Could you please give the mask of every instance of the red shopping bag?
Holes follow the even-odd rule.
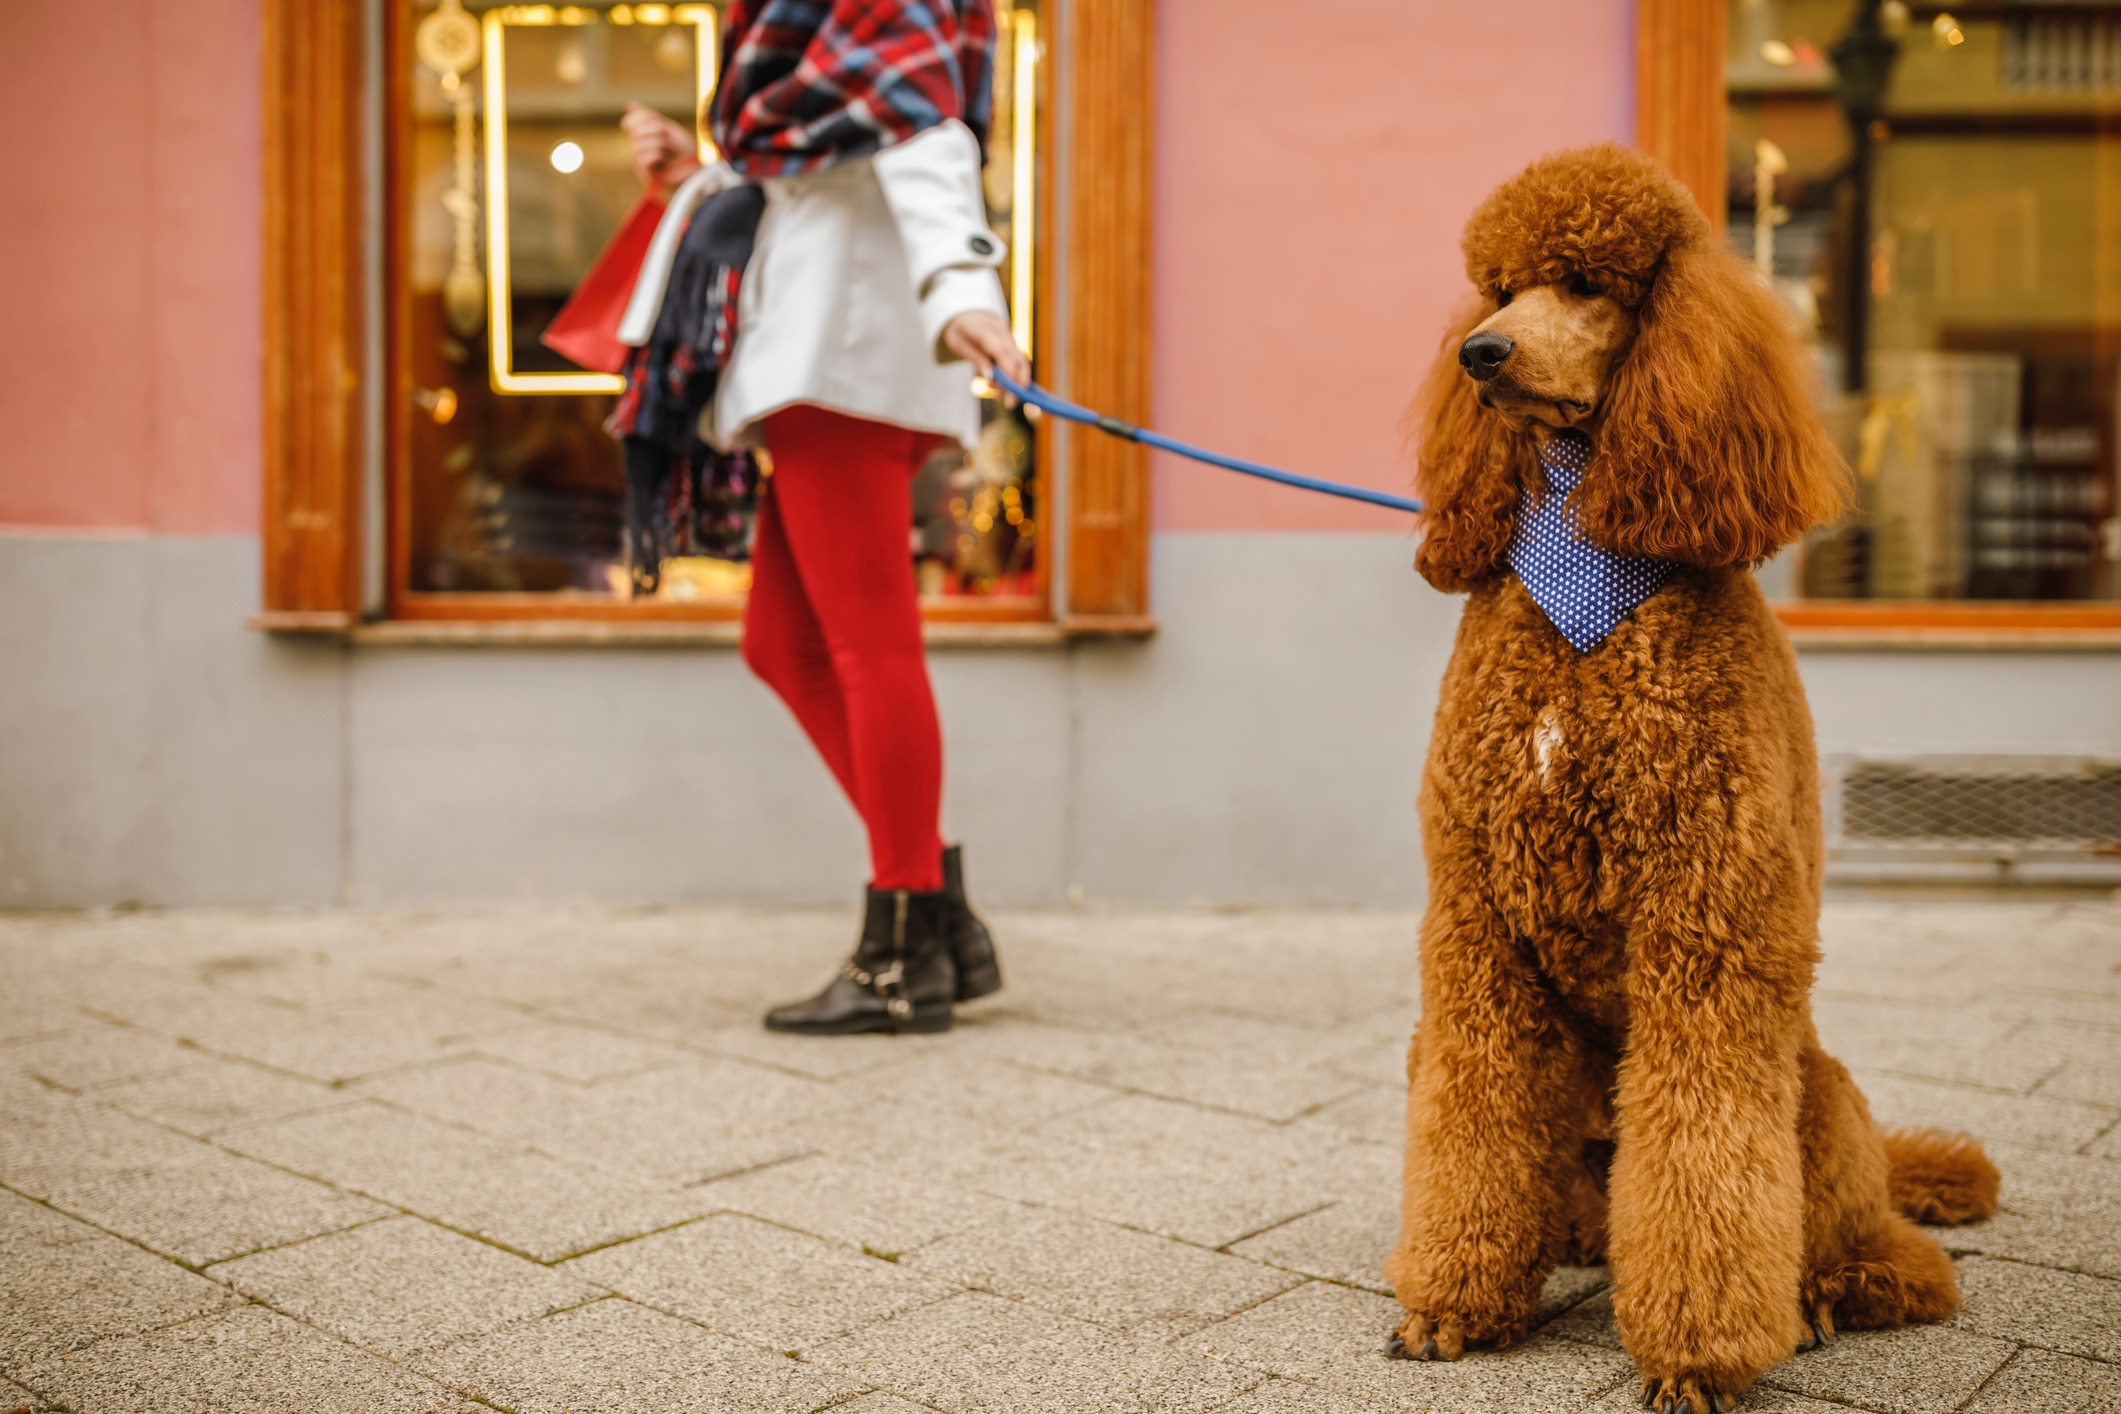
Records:
[[[665,210],[665,202],[645,194],[633,207],[609,243],[568,300],[540,336],[541,343],[585,368],[614,374],[622,371],[631,349],[618,340],[618,330],[651,241]]]

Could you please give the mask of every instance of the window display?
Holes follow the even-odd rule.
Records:
[[[658,564],[629,573],[627,484],[619,442],[606,430],[624,379],[575,362],[544,337],[616,236],[652,229],[618,121],[634,102],[695,128],[718,69],[719,13],[713,4],[535,5],[416,0],[399,16],[403,116],[395,133],[394,313],[403,399],[392,479],[392,611],[439,616],[592,612],[600,616],[735,617],[748,583],[744,519],[684,476],[657,490]],[[1020,414],[986,398],[978,448],[940,452],[917,479],[907,516],[922,597],[941,611],[1043,618],[1047,591],[1038,436]],[[991,223],[1011,254],[1002,274],[1019,343],[1031,348],[1036,284],[1041,64],[1037,6],[998,0],[994,116],[984,179]]]
[[[1801,546],[1792,584],[1804,598],[1837,600],[2111,601],[2121,597],[2121,504],[2115,493],[2121,422],[2121,3],[1983,4],[1947,8],[1892,0],[1729,0],[1727,39],[1729,239],[1778,290],[1815,345],[1829,420],[1854,472],[1854,512]]]

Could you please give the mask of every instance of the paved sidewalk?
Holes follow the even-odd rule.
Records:
[[[388,1414],[492,1408],[535,1414],[1159,1410],[1270,1414],[1629,1409],[1635,1386],[1595,1270],[1558,1273],[1531,1341],[1449,1366],[1386,1361],[1379,1351],[1397,1310],[1376,1269],[1394,1234],[1404,1046],[1414,1008],[1413,917],[1399,913],[1039,914],[996,918],[1011,985],[945,1037],[811,1042],[763,1034],[756,1013],[823,981],[848,941],[850,916],[716,911],[543,911],[397,915],[0,916],[0,1410],[62,1408],[81,1414]],[[2101,904],[1849,900],[1830,907],[1817,1011],[1827,1044],[1857,1070],[1881,1121],[1965,1127],[1985,1139],[2006,1173],[2005,1215],[1950,1236],[1967,1302],[1950,1326],[1848,1336],[1776,1369],[1743,1407],[1780,1412],[2121,1410],[2121,907]]]

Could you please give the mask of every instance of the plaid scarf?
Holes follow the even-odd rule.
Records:
[[[730,166],[751,179],[807,173],[877,151],[954,117],[966,123],[984,146],[990,114],[995,25],[990,0],[737,0],[729,7],[722,69],[710,114],[713,137]]]

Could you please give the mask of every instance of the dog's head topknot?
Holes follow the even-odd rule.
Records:
[[[1580,275],[1632,309],[1644,301],[1664,256],[1676,246],[1712,239],[1708,223],[1691,194],[1651,157],[1611,142],[1542,157],[1491,193],[1471,215],[1462,240],[1468,276],[1486,297],[1565,280]]]

